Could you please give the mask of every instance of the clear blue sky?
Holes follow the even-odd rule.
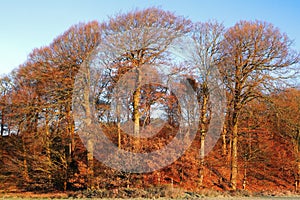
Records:
[[[151,6],[156,6],[166,10],[174,11],[177,15],[182,15],[189,18],[194,21],[206,21],[210,19],[214,19],[225,24],[226,27],[230,27],[240,20],[264,20],[272,23],[282,31],[288,34],[290,38],[295,40],[295,49],[300,50],[300,0],[46,0],[0,0],[0,74],[6,74],[26,61],[27,55],[35,48],[47,45],[56,37],[66,31],[70,26],[80,22],[86,22],[94,20],[102,21],[119,12],[126,12],[136,8],[145,8]]]

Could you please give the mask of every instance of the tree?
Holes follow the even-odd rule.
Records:
[[[278,28],[275,28],[272,24],[258,21],[241,21],[227,30],[224,36],[221,47],[222,56],[219,64],[221,73],[229,92],[230,114],[230,122],[232,138],[231,176],[230,180],[232,189],[236,190],[237,186],[238,166],[238,151],[237,147],[238,139],[238,118],[243,107],[249,102],[254,99],[261,97],[265,86],[279,79],[275,73],[295,64],[299,61],[299,55],[291,49],[292,41],[288,38],[286,34],[281,33]]]
[[[28,56],[28,60],[16,70],[13,79],[13,91],[10,98],[10,118],[14,120],[14,124],[20,137],[22,138],[23,156],[24,179],[30,181],[34,180],[38,182],[41,180],[45,180],[42,187],[46,188],[45,184],[54,186],[58,189],[67,189],[67,187],[71,187],[69,181],[77,169],[74,158],[75,144],[75,126],[72,114],[72,96],[75,79],[75,76],[80,66],[97,45],[100,37],[99,26],[98,22],[91,22],[86,24],[80,24],[73,26],[62,35],[55,39],[49,46],[36,49]],[[37,135],[40,142],[35,142]],[[62,176],[57,176],[58,172]]]
[[[100,41],[101,32],[100,31],[100,26],[97,21],[93,21],[86,24],[81,23],[77,25],[73,26],[62,35],[53,41],[50,47],[52,51],[52,56],[51,61],[53,62],[52,66],[54,66],[59,73],[56,90],[54,94],[56,97],[58,106],[61,113],[63,113],[63,117],[65,124],[65,130],[69,138],[68,167],[73,161],[73,155],[75,148],[75,139],[74,135],[75,129],[75,123],[72,114],[72,101],[74,85],[76,76],[81,65],[90,57],[92,53],[98,45]],[[89,173],[93,174],[93,160],[91,149],[89,149],[88,154],[88,168]],[[89,180],[90,184],[93,181]],[[66,183],[65,188],[66,190]]]
[[[220,54],[220,43],[222,39],[224,31],[224,25],[211,21],[203,23],[199,22],[194,25],[190,33],[191,41],[186,44],[188,47],[184,48],[183,56],[184,56],[189,66],[187,69],[188,76],[193,77],[188,79],[197,94],[197,96],[199,107],[199,115],[200,149],[200,173],[199,184],[202,185],[204,176],[204,169],[205,143],[205,139],[208,132],[211,117],[217,118],[217,115],[212,116],[212,104],[211,98],[215,98],[217,92],[220,97],[225,99],[225,97],[220,90],[220,85],[217,84],[221,81],[218,71],[217,64]],[[219,111],[223,109],[218,106]],[[218,102],[213,102],[219,106]],[[182,41],[185,43],[188,41]]]
[[[282,135],[287,138],[292,142],[295,156],[295,170],[296,168],[295,177],[295,190],[298,191],[300,184],[300,90],[295,88],[288,88],[283,91],[276,94],[276,93],[271,96],[271,102],[273,102],[272,107],[270,108],[273,112],[273,117],[274,129]]]
[[[162,64],[166,59],[168,55],[167,50],[171,43],[177,38],[186,33],[189,29],[191,22],[182,17],[179,17],[170,12],[155,8],[146,8],[148,9],[130,12],[126,14],[120,14],[110,19],[107,23],[103,23],[101,27],[103,34],[103,42],[100,46],[100,48],[104,49],[102,63],[105,63],[106,67],[111,69],[115,69],[116,72],[113,76],[118,80],[121,75],[131,70],[135,71],[136,79],[136,85],[132,100],[133,108],[133,115],[132,117],[134,122],[133,131],[135,136],[139,138],[140,131],[140,118],[141,116],[139,107],[141,95],[141,68],[147,65]],[[139,144],[139,139],[137,141]]]

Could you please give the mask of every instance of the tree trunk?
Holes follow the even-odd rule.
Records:
[[[84,72],[84,76],[81,81],[83,82],[83,102],[82,102],[85,112],[85,119],[82,119],[85,126],[86,130],[84,130],[87,137],[87,142],[86,146],[87,150],[87,176],[88,188],[91,189],[94,187],[94,156],[94,143],[93,139],[95,128],[92,123],[92,113],[90,107],[90,87],[91,83],[90,74],[90,70],[88,65],[87,65],[83,68]]]
[[[199,185],[201,186],[203,185],[204,175],[204,160],[205,162],[204,157],[205,151],[204,147],[205,143],[205,135],[201,135],[203,134],[201,132],[200,146],[201,144],[200,151],[200,164],[199,179]]]
[[[119,120],[117,123],[118,138],[118,148],[121,149],[121,124]]]
[[[88,168],[87,173],[88,187],[89,189],[93,189],[94,185],[93,176],[94,178],[94,161],[93,156],[94,148],[94,144],[92,139],[90,139],[88,140],[87,149],[87,158]]]
[[[118,141],[118,148],[121,149],[121,129],[120,114],[120,103],[118,98],[117,101],[118,101],[116,107],[117,105],[116,109],[117,113],[117,125]]]
[[[296,142],[295,146],[296,160],[297,169],[295,170],[297,170],[295,178],[295,191],[297,192],[299,191],[300,179],[300,130],[297,130],[295,144]]]
[[[28,166],[27,157],[27,152],[25,144],[25,140],[24,142],[25,139],[23,135],[22,141],[23,155],[23,177],[26,182],[30,181],[29,180]]]
[[[51,169],[52,165],[51,154],[51,143],[50,138],[51,138],[50,136],[49,123],[48,110],[46,110],[45,119],[45,136],[46,152],[47,161],[48,173],[48,181],[51,182]]]
[[[203,98],[202,107],[200,113],[201,111],[200,122],[200,160],[200,166],[199,183],[201,187],[203,185],[204,173],[204,169],[205,145],[205,139],[207,132],[207,118],[208,100],[208,95],[204,93]]]
[[[67,111],[66,116],[67,118],[68,128],[67,128],[70,140],[69,147],[69,155],[70,157],[68,158],[72,159],[72,155],[75,150],[75,143],[74,130],[75,130],[73,117],[71,116],[71,112],[72,108],[71,107],[72,105],[68,103],[66,106],[67,106]]]
[[[243,182],[242,187],[243,185],[243,190],[246,190],[247,182],[247,169],[248,165],[247,167],[247,161],[245,161],[244,168],[244,175]]]
[[[150,124],[151,120],[150,117],[151,119],[151,87],[149,84],[145,89],[145,97],[146,99],[144,111],[145,114],[143,123],[142,127],[145,128],[145,126]]]
[[[238,152],[237,148],[238,138],[238,128],[237,119],[232,120],[234,121],[232,129],[232,142],[231,165],[231,173],[230,182],[232,190],[236,190],[237,188],[237,184],[238,166],[238,157],[237,152]]]
[[[222,143],[222,156],[226,156],[227,152],[226,136],[227,132],[227,127],[225,124],[221,133]]]
[[[297,192],[299,192],[300,176],[300,163],[299,159],[300,161],[300,156],[298,152],[297,170],[297,177],[295,181],[296,191]]]
[[[150,118],[151,116],[151,105],[149,101],[150,101],[149,98],[147,103],[146,101],[145,110],[145,116],[142,127],[145,128],[145,126],[150,124],[151,120]]]
[[[28,168],[27,159],[25,154],[24,152],[24,156],[23,160],[24,158],[23,163],[24,170],[23,173],[23,177],[26,182],[30,181],[29,180]]]
[[[5,135],[4,134],[4,122],[5,124],[4,115],[4,109],[2,109],[1,112],[1,136]]]
[[[227,156],[226,164],[227,164],[231,163],[232,149],[232,134],[230,134],[229,137],[229,143],[228,147]]]
[[[136,143],[134,143],[138,146],[136,146],[139,150],[140,142],[140,116],[139,107],[141,92],[140,82],[141,82],[140,70],[137,68],[136,67],[137,75],[137,87],[133,94],[133,112],[134,130],[134,134]]]

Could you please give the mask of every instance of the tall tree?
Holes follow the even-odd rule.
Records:
[[[237,147],[238,139],[238,119],[243,106],[253,99],[261,97],[265,85],[273,83],[276,78],[276,72],[292,65],[299,61],[299,55],[291,49],[292,41],[288,38],[286,34],[282,33],[270,23],[255,21],[241,21],[227,30],[224,36],[221,47],[222,54],[220,62],[220,71],[230,94],[230,122],[232,138],[231,171],[231,176],[230,180],[232,189],[237,190],[238,162],[238,151]]]
[[[72,96],[75,79],[75,76],[80,66],[97,45],[100,37],[99,26],[98,22],[91,22],[83,25],[83,23],[73,26],[62,35],[55,39],[49,46],[36,49],[28,56],[28,60],[16,70],[14,77],[14,91],[11,98],[12,116],[18,126],[18,131],[23,140],[24,157],[24,169],[28,168],[29,163],[28,161],[32,154],[30,151],[34,150],[36,154],[40,156],[40,160],[31,160],[30,164],[31,169],[36,172],[41,171],[46,172],[48,179],[47,183],[52,184],[58,187],[57,189],[67,189],[68,181],[74,172],[76,167],[72,167],[76,161],[74,161],[75,141],[74,131],[75,127],[72,112]],[[45,151],[41,150],[37,151],[35,147],[31,144],[37,135],[44,139],[40,144]],[[38,161],[43,162],[43,167],[37,165]],[[34,177],[29,174],[24,170],[26,177]],[[62,176],[55,176],[59,171]],[[57,178],[57,183],[52,181]],[[44,170],[36,170],[39,168]]]
[[[194,25],[190,33],[191,41],[186,44],[188,47],[184,48],[183,56],[187,58],[188,70],[188,75],[194,77],[189,79],[191,84],[194,88],[196,92],[199,106],[199,117],[200,147],[200,175],[199,182],[201,186],[203,184],[204,174],[205,141],[206,136],[208,132],[208,128],[210,122],[212,107],[210,96],[214,98],[216,93],[219,93],[219,97],[222,98],[222,94],[223,90],[218,92],[219,86],[217,83],[221,81],[217,66],[217,62],[219,58],[220,54],[220,43],[222,39],[225,29],[223,25],[216,22],[211,21],[203,23],[199,22]],[[226,97],[223,95],[224,101]],[[213,116],[213,117],[217,118],[217,116]]]
[[[190,21],[182,17],[177,16],[170,12],[155,8],[148,8],[144,10],[138,10],[124,14],[120,14],[110,19],[107,23],[103,23],[102,27],[103,35],[103,42],[101,48],[105,49],[103,62],[109,65],[108,67],[113,68],[117,67],[117,71],[118,77],[130,70],[134,70],[136,77],[136,87],[133,96],[133,116],[132,116],[134,123],[133,133],[138,139],[140,135],[140,118],[141,116],[139,107],[141,95],[141,69],[143,66],[163,63],[168,55],[166,51],[171,43],[177,38],[181,36],[189,30],[190,26]],[[139,143],[139,138],[136,142]]]
[[[98,22],[94,21],[85,24],[83,23],[73,26],[62,35],[53,41],[50,47],[52,51],[52,55],[53,65],[59,73],[59,77],[57,79],[57,89],[54,94],[56,97],[59,109],[63,116],[63,121],[65,122],[66,132],[69,138],[69,152],[67,152],[68,156],[68,167],[73,161],[74,154],[75,148],[75,139],[74,135],[75,127],[74,120],[72,114],[72,99],[73,91],[76,75],[81,66],[84,62],[92,53],[95,49],[99,43],[100,39],[100,26]],[[91,174],[93,171],[93,157],[90,156],[92,149],[89,148],[87,158],[88,156],[88,170]]]

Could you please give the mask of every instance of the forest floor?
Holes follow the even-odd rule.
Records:
[[[266,200],[270,199],[281,200],[298,200],[300,199],[300,195],[291,194],[285,195],[276,196],[272,195],[264,196],[249,196],[245,197],[241,196],[220,196],[222,195],[210,197],[208,196],[202,196],[186,195],[188,194],[177,197],[169,197],[147,198],[129,198],[127,199],[136,200],[144,200],[149,199],[166,200],[170,199],[177,200],[197,199],[210,200]],[[82,197],[84,198],[73,197],[69,195],[71,194],[65,193],[34,193],[30,192],[16,193],[6,193],[2,192],[0,192],[0,199],[15,200],[30,200],[34,199],[35,200],[56,199],[71,199],[88,200],[92,198],[90,198]],[[94,198],[92,199],[113,200],[123,200],[128,198]]]
[[[300,197],[205,197],[203,198],[191,198],[192,199],[212,200],[268,200],[272,199],[279,200],[299,200]],[[49,199],[47,198],[34,198],[8,197],[2,197],[2,199],[13,200],[40,200]],[[177,198],[176,199],[170,198],[165,198],[161,197],[163,198],[157,198],[157,200],[170,200],[168,199],[177,200],[186,200],[190,198]],[[96,198],[94,199],[109,200],[123,200],[125,199],[119,198]],[[146,200],[150,198],[148,198],[130,198],[130,200]],[[91,198],[82,198],[82,200],[88,200]]]

